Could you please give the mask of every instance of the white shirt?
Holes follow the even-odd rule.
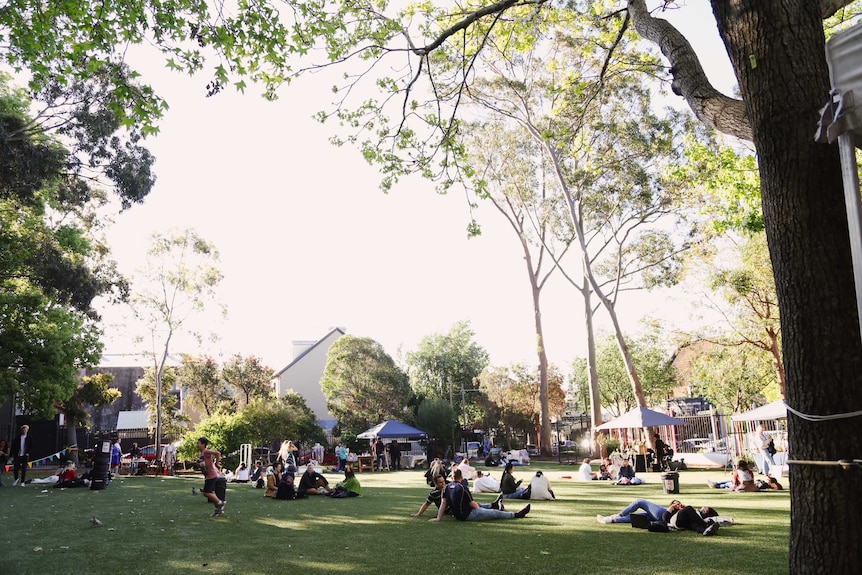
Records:
[[[550,492],[550,484],[548,478],[543,475],[541,476],[533,476],[530,482],[530,500],[554,500],[553,496]]]
[[[473,491],[477,493],[485,492],[490,493],[495,493],[500,491],[500,482],[489,475],[483,475],[482,477],[478,477],[474,480],[473,487]]]
[[[26,451],[26,447],[25,449],[27,435],[22,434],[20,437],[20,443],[18,455],[21,456],[25,455]]]
[[[593,479],[591,466],[587,463],[583,463],[579,469],[579,479],[582,481],[592,481]]]
[[[469,461],[465,459],[459,464],[458,469],[460,469],[462,473],[463,478],[470,480],[474,479],[476,476],[476,469],[469,465]]]

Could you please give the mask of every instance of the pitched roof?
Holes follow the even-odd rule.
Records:
[[[299,355],[293,359],[290,363],[277,373],[276,373],[274,377],[279,377],[291,367],[320,345],[337,331],[341,335],[345,335],[346,331],[339,327],[335,327],[324,336],[318,340],[312,345],[306,349]]]

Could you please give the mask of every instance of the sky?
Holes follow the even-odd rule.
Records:
[[[436,193],[432,182],[416,178],[405,179],[386,195],[379,190],[378,168],[368,165],[354,147],[335,148],[328,141],[336,126],[319,124],[311,117],[332,101],[327,80],[307,77],[283,89],[275,103],[262,100],[252,85],[244,96],[227,90],[212,98],[204,97],[205,76],[192,78],[165,70],[159,57],[133,55],[133,63],[170,106],[157,135],[146,142],[156,159],[157,184],[143,204],[116,215],[106,234],[121,272],[132,275],[142,266],[151,234],[190,227],[217,246],[224,278],[219,291],[229,317],[220,320],[214,305],[197,318],[202,329],[219,334],[219,341],[199,347],[187,337],[178,339],[171,351],[213,355],[223,360],[235,353],[260,356],[267,365],[279,371],[292,360],[292,340],[318,340],[334,327],[378,341],[395,359],[416,348],[423,336],[447,332],[457,321],[469,320],[477,343],[488,351],[493,365],[522,361],[536,364],[532,305],[526,268],[516,235],[489,204],[470,214],[464,192]],[[542,295],[546,347],[550,361],[567,373],[573,358],[585,355],[581,297],[559,277],[553,278]],[[688,323],[690,295],[678,289],[668,292],[626,294],[618,307],[625,329],[637,331],[641,317],[658,317]],[[694,3],[673,16],[684,16],[683,25],[698,24],[700,31],[692,37],[709,74],[718,70],[719,83],[728,84],[728,70],[716,67],[723,51],[705,8]],[[145,331],[128,319],[128,310],[102,305],[99,310],[105,320],[105,353],[133,353],[147,350],[134,339]],[[483,227],[482,236],[468,239],[466,229],[473,216]],[[606,314],[600,312],[599,327],[607,327]]]

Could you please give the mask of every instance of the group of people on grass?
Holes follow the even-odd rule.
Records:
[[[447,514],[461,521],[483,521],[501,519],[518,519],[526,517],[532,507],[528,503],[516,511],[506,510],[504,502],[511,499],[540,499],[553,500],[555,496],[548,479],[540,469],[534,474],[525,488],[522,480],[514,477],[512,463],[506,465],[499,481],[470,465],[469,459],[465,458],[450,469],[443,460],[436,459],[431,462],[426,477],[432,489],[416,513],[411,517],[421,517],[433,504],[438,512],[430,521],[439,521]],[[349,465],[344,469],[344,480],[332,487],[313,462],[307,463],[296,485],[296,469],[289,450],[270,468],[264,473],[260,461],[249,474],[249,480],[253,485],[263,479],[265,497],[290,500],[319,495],[341,498],[361,496],[361,485]],[[706,536],[715,535],[720,526],[733,525],[733,518],[720,516],[712,507],[693,507],[674,500],[666,507],[640,497],[612,516],[596,515],[597,522],[605,524],[634,522],[653,531],[691,530]],[[214,516],[222,514],[226,502],[215,494],[215,481],[221,456],[218,451],[208,449],[208,440],[202,436],[197,443],[204,465],[205,484],[202,493],[215,505]],[[748,491],[754,476],[742,459],[737,466],[732,483],[737,490]],[[616,474],[617,481],[628,476],[626,461],[615,470],[608,459],[604,459],[599,474]],[[481,504],[474,500],[469,483],[472,477],[474,491],[478,493],[494,492],[499,494],[492,502]],[[591,469],[589,460],[584,460],[581,469],[581,479],[593,481],[599,477]],[[781,489],[780,485],[770,476],[771,489]],[[722,487],[720,483],[709,482],[711,486]],[[447,479],[451,471],[452,480]]]

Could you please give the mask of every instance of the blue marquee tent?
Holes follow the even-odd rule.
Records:
[[[365,431],[357,436],[358,439],[391,438],[427,438],[427,433],[396,420],[387,420]]]

